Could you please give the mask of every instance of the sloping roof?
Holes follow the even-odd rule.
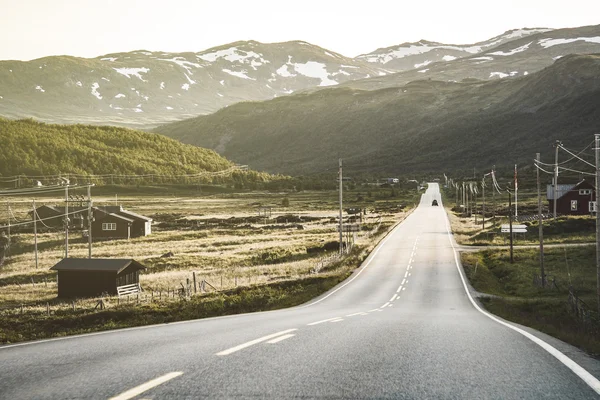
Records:
[[[147,221],[152,221],[152,218],[151,218],[129,211],[123,209],[117,213],[126,217],[130,217],[134,219],[137,219]]]
[[[560,184],[556,185],[556,190],[557,198],[559,199],[571,190],[577,185],[575,184]],[[547,185],[547,199],[549,200],[553,200],[554,198],[553,185]]]
[[[557,198],[559,199],[563,196],[570,191],[575,189],[584,183],[589,183],[589,187],[590,186],[595,189],[594,185],[590,183],[584,179],[579,182],[575,184],[557,184]],[[553,185],[547,185],[547,200],[554,200],[553,189]]]
[[[90,259],[86,258],[65,258],[49,269],[59,271],[83,271],[106,272],[113,272],[117,274],[132,264],[136,265],[136,269],[146,269],[143,265],[132,259],[108,259],[94,258]]]
[[[110,216],[123,220],[127,222],[132,223],[134,222],[133,219],[128,218],[119,214],[115,213],[108,212],[101,208],[94,208],[94,212],[96,212],[96,217],[94,218],[98,221],[100,221],[105,218],[109,216]]]

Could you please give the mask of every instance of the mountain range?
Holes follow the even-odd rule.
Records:
[[[255,169],[292,174],[310,174],[335,169],[337,157],[344,158],[347,170],[353,173],[375,173],[398,174],[483,168],[520,162],[530,164],[536,152],[551,156],[553,140],[562,139],[566,146],[574,149],[586,147],[600,127],[600,55],[566,55],[540,71],[508,79],[477,80],[469,79],[457,82],[424,79],[410,82],[402,86],[371,90],[357,89],[350,87],[335,87],[283,97],[268,101],[238,103],[212,114],[162,126],[155,131],[185,142],[213,149],[228,158],[249,165]]]
[[[66,56],[53,56],[30,61],[0,61],[0,116],[11,118],[31,117],[46,122],[102,124],[149,128],[170,122],[211,113],[238,102],[267,100],[296,93],[319,90],[331,86],[345,86],[370,90],[403,85],[414,80],[431,79],[451,82],[472,78],[487,80],[523,76],[546,67],[559,57],[569,54],[600,52],[600,25],[570,29],[527,28],[512,30],[483,42],[466,45],[450,45],[422,40],[416,43],[406,43],[350,58],[302,41],[266,44],[253,41],[236,42],[199,52],[173,53],[140,50],[126,53],[109,54],[89,59]]]

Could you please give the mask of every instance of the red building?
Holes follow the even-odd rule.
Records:
[[[570,215],[588,215],[595,211],[596,193],[595,187],[589,181],[583,180],[575,184],[559,184],[556,188],[556,194],[557,214]],[[554,205],[554,189],[553,185],[547,185],[547,196],[549,209],[552,213]]]

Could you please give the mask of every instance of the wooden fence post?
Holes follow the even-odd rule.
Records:
[[[49,304],[47,301],[46,308],[47,314],[48,316],[50,315],[50,311]]]
[[[197,293],[196,276],[195,272],[193,272],[193,273],[193,281],[194,289],[194,293]]]

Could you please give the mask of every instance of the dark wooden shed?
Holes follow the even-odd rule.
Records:
[[[123,286],[137,284],[139,285],[139,271],[145,269],[143,265],[132,259],[65,258],[49,269],[57,271],[58,277],[58,296],[63,298],[78,297],[91,297],[100,295],[104,293],[112,295],[118,294],[117,288]]]
[[[557,185],[557,213],[564,215],[589,215],[595,211],[596,191],[595,187],[589,181],[583,180],[575,184],[561,184]],[[554,189],[552,185],[547,185],[547,197],[549,210],[552,211],[554,206]]]

